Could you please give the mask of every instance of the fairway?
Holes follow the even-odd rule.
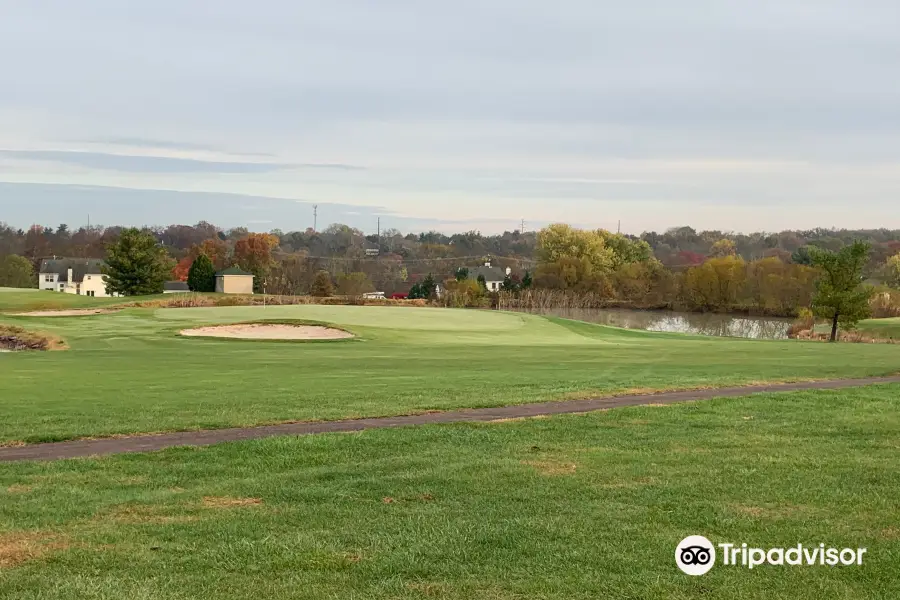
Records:
[[[0,314],[0,322],[56,334],[68,341],[70,351],[2,354],[0,363],[0,443],[26,443],[119,434],[228,427],[280,422],[394,415],[460,408],[494,406],[637,391],[723,386],[754,382],[885,375],[900,372],[900,355],[893,346],[756,341],[633,331],[525,314],[429,308],[298,305],[288,306],[170,309],[127,309],[109,314],[68,317],[20,317]],[[334,324],[357,335],[355,339],[309,343],[185,338],[177,333],[189,327],[263,320],[300,320]]]
[[[0,597],[24,600],[243,598],[293,599],[350,598],[381,599],[554,599],[637,598],[644,600],[686,600],[694,598],[896,599],[900,588],[896,569],[900,559],[900,518],[897,432],[900,428],[900,385],[827,392],[796,392],[497,423],[445,425],[304,437],[286,437],[106,458],[4,465],[0,473]],[[717,565],[704,577],[688,577],[677,570],[672,554],[679,540],[696,533],[715,541],[768,547],[825,544],[868,549],[861,567],[762,567],[752,570]]]

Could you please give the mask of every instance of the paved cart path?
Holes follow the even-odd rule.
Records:
[[[124,437],[67,441],[0,448],[0,462],[31,460],[50,460],[124,453],[154,451],[177,446],[204,446],[225,442],[254,439],[282,435],[305,435],[333,432],[348,432],[370,429],[443,423],[492,421],[497,420],[594,411],[620,407],[653,404],[666,404],[722,397],[744,396],[758,393],[834,389],[886,383],[900,383],[900,375],[894,376],[731,387],[538,403],[490,408],[469,409],[402,416],[368,418],[315,422],[304,422],[248,427],[142,435]]]

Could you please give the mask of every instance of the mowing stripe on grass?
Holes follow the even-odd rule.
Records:
[[[102,439],[80,440],[0,448],[0,462],[32,460],[51,460],[136,452],[154,451],[177,446],[205,446],[225,442],[254,439],[282,435],[303,435],[416,425],[463,422],[481,422],[497,420],[594,411],[620,407],[647,404],[667,404],[712,398],[743,396],[751,394],[821,389],[837,389],[876,384],[900,383],[900,375],[895,376],[731,387],[561,401],[390,417],[367,418],[319,422],[291,423],[254,427],[182,432]]]

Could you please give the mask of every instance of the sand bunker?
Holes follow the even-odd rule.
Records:
[[[104,314],[118,312],[118,309],[71,309],[67,310],[51,310],[35,311],[20,313],[15,313],[14,316],[44,317],[67,316],[78,316]]]
[[[213,326],[181,330],[181,335],[192,336],[268,340],[330,340],[351,338],[354,334],[341,330],[324,326],[277,324],[237,324],[233,325]]]

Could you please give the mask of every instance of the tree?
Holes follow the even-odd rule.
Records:
[[[373,292],[375,288],[367,275],[363,272],[354,272],[347,274],[343,274],[338,277],[338,282],[337,287],[339,295],[354,296],[359,296],[366,293]]]
[[[237,241],[234,248],[234,260],[238,266],[244,270],[254,274],[254,291],[258,293],[262,291],[265,281],[274,262],[271,251],[279,245],[279,238],[271,234],[259,233],[249,233],[246,237]]]
[[[424,299],[427,297],[423,292],[420,283],[416,283],[412,285],[407,297],[410,299]]]
[[[32,288],[36,287],[36,281],[32,264],[29,260],[21,256],[15,255],[8,255],[0,261],[0,287],[25,288]]]
[[[900,288],[900,253],[899,253],[887,259],[885,263],[885,274],[889,285],[893,287]]]
[[[455,276],[456,281],[463,281],[469,278],[469,268],[461,267],[457,269]]]
[[[480,273],[477,277],[477,282],[481,288],[483,292],[487,291],[486,279],[484,275]]]
[[[501,290],[508,292],[517,292],[521,287],[521,281],[517,275],[509,275],[508,273],[505,277],[501,285]]]
[[[730,256],[735,256],[737,253],[735,244],[731,239],[724,238],[717,241],[712,245],[710,253],[712,257],[720,258]]]
[[[173,280],[180,281],[187,281],[191,267],[195,260],[195,257],[189,254],[181,259],[172,270],[171,276]]]
[[[522,279],[521,286],[522,289],[527,289],[531,288],[533,284],[533,280],[532,276],[530,272],[526,270],[524,275]]]
[[[121,231],[116,241],[107,245],[104,273],[107,277],[106,282],[107,293],[131,296],[161,293],[174,263],[152,233],[148,231],[135,228],[129,228]]]
[[[869,301],[873,292],[872,287],[863,285],[863,270],[866,266],[871,248],[870,244],[858,240],[836,252],[810,246],[810,254],[813,265],[821,270],[812,304],[813,311],[816,316],[829,319],[832,323],[830,342],[836,341],[839,324],[848,329],[854,327],[859,320],[866,318],[870,315]]]
[[[615,256],[612,250],[605,245],[604,236],[609,232],[580,230],[565,224],[558,223],[549,226],[538,232],[537,239],[538,246],[537,251],[539,259],[543,262],[550,263],[565,259],[583,260],[589,268],[588,276],[592,272],[602,272],[610,269],[615,261]]]
[[[331,276],[328,271],[320,270],[315,275],[310,291],[310,295],[317,297],[328,297],[332,296],[334,291]]]
[[[651,247],[646,241],[639,239],[632,239],[622,234],[614,234],[608,231],[600,229],[596,232],[603,240],[605,245],[612,253],[612,264],[614,268],[618,268],[623,265],[640,262],[647,262],[653,258],[653,253]]]
[[[437,284],[432,274],[430,272],[421,283],[420,288],[423,299],[431,299],[437,296]]]
[[[809,266],[812,265],[812,260],[809,248],[809,246],[802,246],[792,253],[791,258],[791,262],[795,264],[805,265]]]
[[[187,281],[189,289],[194,292],[215,292],[215,269],[209,257],[204,254],[200,254],[192,263],[188,272]]]

